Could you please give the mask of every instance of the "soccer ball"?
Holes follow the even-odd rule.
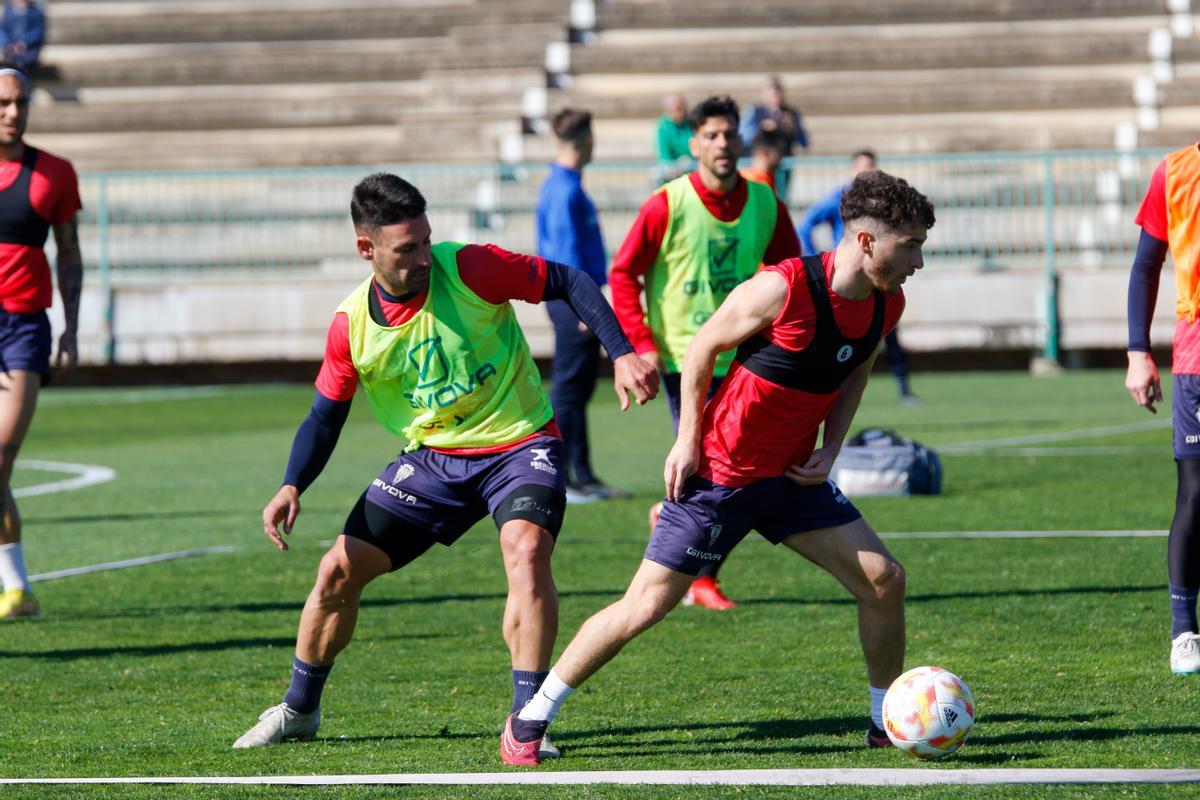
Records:
[[[894,745],[911,756],[921,759],[939,759],[956,751],[964,744],[973,727],[975,716],[975,704],[969,689],[959,677],[938,667],[924,666],[907,671],[894,681],[885,695],[882,711],[885,732]]]

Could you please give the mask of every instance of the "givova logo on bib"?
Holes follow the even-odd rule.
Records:
[[[709,273],[706,280],[694,279],[684,282],[684,293],[689,296],[708,293],[717,296],[726,294],[738,285],[739,281],[736,273],[737,257],[740,240],[737,236],[708,239]]]
[[[485,362],[473,372],[460,376],[452,376],[451,363],[444,351],[441,336],[435,336],[421,341],[408,351],[407,358],[417,372],[417,391],[404,393],[413,409],[445,408],[453,405],[462,398],[472,394],[498,371],[490,362]]]

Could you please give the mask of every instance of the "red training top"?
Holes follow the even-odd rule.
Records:
[[[819,428],[840,393],[820,394],[789,388],[764,379],[735,361],[723,384],[705,408],[702,421],[702,455],[697,474],[715,483],[736,488],[761,479],[780,476],[791,466],[804,463],[815,448]],[[788,283],[788,295],[781,313],[759,334],[772,344],[791,352],[803,351],[812,342],[816,329],[817,314],[809,289],[802,260],[795,258],[762,269],[780,274]],[[875,293],[862,300],[845,299],[829,289],[828,296],[839,333],[853,340],[867,335],[875,312]],[[885,296],[882,338],[897,325],[905,305],[903,291]],[[821,254],[827,285],[832,286],[835,269],[833,251]]]
[[[43,248],[8,242],[0,242],[0,307],[11,313],[33,313],[50,307],[53,302],[53,285],[48,261]],[[39,149],[29,181],[29,202],[37,216],[53,226],[70,221],[82,207],[76,172],[68,160]],[[21,174],[22,160],[0,161],[0,192],[8,190]]]
[[[1165,158],[1154,170],[1146,195],[1134,221],[1148,234],[1163,241],[1169,241],[1169,228],[1167,182],[1167,162]],[[1200,375],[1200,325],[1179,318],[1174,331],[1172,353],[1172,372],[1176,374]],[[1181,267],[1176,263],[1176,270]]]
[[[667,229],[669,214],[666,191],[660,188],[651,195],[643,205],[614,259],[609,280],[615,314],[638,355],[656,350],[652,332],[645,322],[645,311],[641,303],[642,283],[640,279],[656,261]],[[732,190],[723,193],[705,188],[696,170],[688,177],[707,210],[722,222],[732,222],[740,216],[747,201],[748,191],[745,179],[739,180]],[[800,245],[785,204],[777,200],[776,226],[763,258],[764,263],[772,264],[801,255]]]

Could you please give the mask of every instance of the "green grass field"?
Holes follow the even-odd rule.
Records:
[[[393,457],[395,447],[359,400],[328,468],[305,496],[290,553],[278,553],[261,533],[260,510],[278,486],[293,434],[311,399],[309,387],[260,386],[204,390],[51,390],[44,395],[23,458],[112,466],[117,480],[85,489],[22,499],[28,565],[33,573],[191,548],[232,544],[234,552],[39,583],[44,618],[0,626],[0,777],[230,775],[497,771],[497,737],[512,691],[499,622],[506,588],[491,522],[368,588],[355,642],[339,660],[326,691],[321,739],[247,752],[228,747],[286,688],[297,617],[320,555],[363,486]],[[888,543],[909,571],[907,665],[937,664],[961,674],[975,693],[980,716],[968,747],[947,761],[921,768],[1196,768],[1200,751],[1200,682],[1168,672],[1165,538],[894,539]],[[806,562],[753,536],[737,549],[721,577],[740,607],[724,615],[683,607],[634,643],[569,702],[553,728],[566,757],[543,770],[818,768],[906,768],[918,765],[896,752],[862,747],[868,700],[852,602],[833,580]],[[864,498],[857,504],[880,532],[1160,529],[1169,526],[1175,482],[1167,414],[1152,417],[1131,404],[1117,372],[1081,372],[1042,380],[1011,372],[915,376],[922,407],[900,407],[886,372],[873,380],[855,426],[886,425],[933,446],[1027,437],[992,450],[944,453],[946,493],[934,498]],[[665,403],[621,414],[607,385],[598,393],[592,419],[595,460],[603,478],[634,493],[633,499],[570,509],[555,560],[562,616],[559,650],[587,616],[622,592],[644,548],[646,509],[661,493],[661,462],[671,441]],[[1124,787],[766,788],[539,787],[538,797],[861,797],[1196,797],[1197,787]],[[462,797],[529,797],[529,788],[41,787],[1,786],[1,797]],[[17,466],[19,487],[62,477]],[[1150,422],[1143,428],[1105,433],[1102,428]]]

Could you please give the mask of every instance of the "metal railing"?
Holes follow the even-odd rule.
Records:
[[[295,276],[314,275],[355,258],[348,210],[351,188],[371,167],[186,172],[106,173],[80,176],[84,202],[80,234],[86,263],[106,290],[115,285],[186,276],[191,279],[280,270]],[[881,158],[880,168],[904,177],[933,200],[939,218],[925,249],[930,268],[1041,269],[1046,277],[1046,356],[1057,359],[1056,277],[1061,269],[1127,267],[1138,236],[1132,221],[1162,150],[1029,153],[971,153]],[[492,242],[517,251],[535,250],[534,210],[546,165],[491,165],[410,165],[389,167],[418,186],[428,200],[436,239]],[[646,162],[596,163],[588,167],[584,183],[597,204],[610,257],[615,252],[644,199],[672,172],[672,166]],[[787,161],[787,202],[797,222],[808,206],[846,179],[848,163],[845,158],[807,157]]]

